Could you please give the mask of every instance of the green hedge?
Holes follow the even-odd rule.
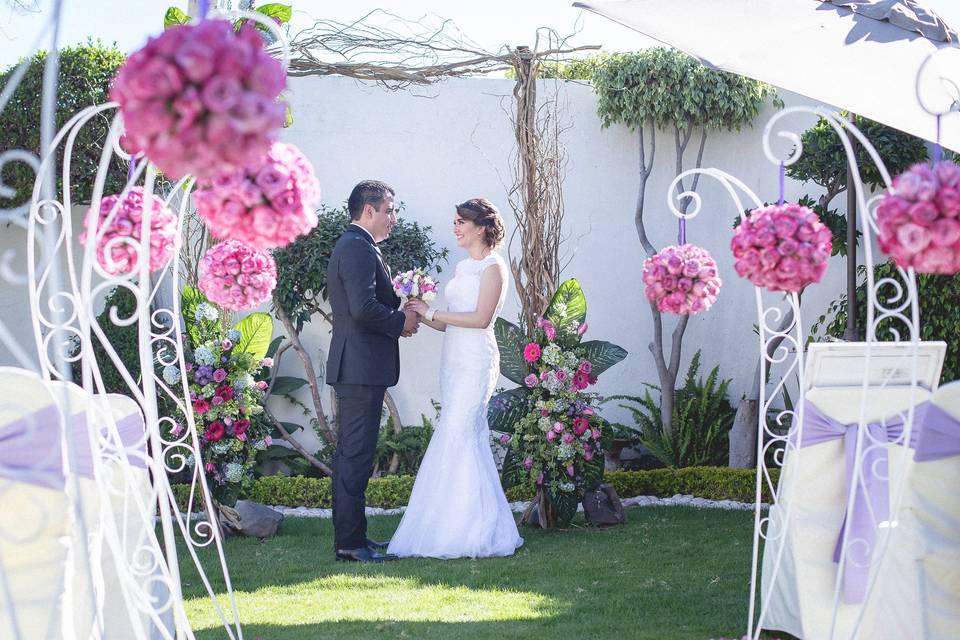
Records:
[[[756,476],[754,470],[722,467],[693,467],[678,469],[663,469],[639,471],[619,471],[606,474],[606,481],[614,486],[621,498],[643,495],[647,496],[668,497],[678,494],[689,495],[716,500],[726,499],[749,503],[754,501]],[[318,478],[275,476],[265,476],[255,480],[252,489],[242,497],[264,504],[296,507],[327,508],[331,507],[331,484],[329,478]],[[414,476],[388,476],[371,480],[366,493],[368,506],[390,508],[406,505],[413,487]],[[534,496],[533,488],[529,486],[515,486],[506,491],[509,501],[528,500]],[[184,484],[173,487],[178,498],[185,501],[188,489]],[[777,482],[779,471],[775,469],[770,471],[773,482]],[[765,485],[763,500],[770,503],[769,491]]]

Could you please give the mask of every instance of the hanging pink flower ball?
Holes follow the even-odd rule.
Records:
[[[832,235],[829,229],[821,223],[816,213],[809,208],[793,203],[785,203],[781,205],[771,205],[755,209],[746,217],[736,229],[730,244],[735,260],[735,269],[739,276],[749,279],[754,285],[773,291],[797,292],[809,285],[820,281],[826,269],[832,248]]]
[[[658,311],[681,315],[695,314],[710,308],[716,300],[722,283],[716,263],[707,250],[692,244],[685,244],[677,246],[668,246],[644,262],[643,273],[644,292],[648,299],[656,304]]]
[[[950,275],[960,272],[960,167],[949,161],[941,161],[932,168],[925,164],[917,164],[894,179],[892,193],[884,197],[876,212],[879,231],[878,243],[881,249],[901,268],[914,267],[917,272]]]
[[[196,24],[172,26],[129,57],[116,76],[110,98],[119,103],[125,130],[125,148],[132,152],[142,151],[170,178],[177,179],[188,174],[203,178],[228,167],[241,167],[263,155],[284,123],[286,106],[276,100],[285,86],[285,73],[281,63],[264,51],[262,39],[254,28],[246,27],[237,32],[227,20],[205,20]]]
[[[319,221],[315,211],[320,199],[320,186],[310,163],[297,148],[289,144],[274,142],[263,158],[240,169],[231,169],[199,182],[193,194],[198,212],[212,234],[219,238],[237,240],[257,249],[277,248],[286,246],[315,227]]]
[[[142,237],[142,219],[144,208],[144,195],[142,187],[133,187],[128,192],[102,236],[97,247],[97,259],[102,268],[111,275],[128,274],[137,268],[137,249]],[[154,194],[151,199],[149,263],[149,270],[153,272],[162,269],[172,258],[177,248],[177,218],[171,209],[166,206],[162,198]],[[106,224],[111,211],[119,200],[119,194],[102,197],[96,225],[99,230]],[[84,217],[84,230],[78,238],[85,247],[89,231],[88,218]]]
[[[229,310],[239,310],[255,308],[268,300],[277,283],[277,273],[275,261],[267,251],[254,249],[235,240],[227,240],[208,249],[200,262],[199,287],[209,300]]]

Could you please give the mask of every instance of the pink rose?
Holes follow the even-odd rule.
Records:
[[[546,439],[551,442],[556,439],[557,435],[556,432],[552,431],[548,431],[546,435]]]
[[[930,231],[933,244],[939,246],[950,246],[956,243],[960,240],[960,221],[950,218],[941,218],[933,223]]]
[[[575,474],[575,470],[573,465],[568,465],[566,468],[566,472],[568,476],[573,477]]]
[[[931,242],[930,232],[925,228],[913,223],[907,223],[900,226],[897,230],[896,237],[900,244],[910,253],[916,253],[924,249]]]
[[[509,444],[511,440],[510,436],[507,434],[502,434],[499,439],[500,444],[505,446]]]
[[[523,462],[523,465],[526,470],[530,470],[532,468],[533,464],[533,459],[530,457],[526,457]]]
[[[562,437],[563,442],[568,444],[573,442],[574,438],[573,434],[569,433],[564,433]]]
[[[536,387],[538,383],[538,378],[536,374],[531,373],[526,376],[524,380],[525,385],[530,388]]]

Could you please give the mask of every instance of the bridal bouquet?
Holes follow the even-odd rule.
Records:
[[[503,468],[505,486],[526,482],[536,485],[541,522],[548,526],[563,524],[573,517],[583,489],[594,487],[602,481],[604,440],[609,438],[596,406],[602,398],[588,389],[596,384],[600,374],[626,357],[626,350],[605,341],[582,341],[587,329],[585,299],[577,281],[572,279],[563,283],[551,302],[544,317],[537,321],[532,339],[527,339],[518,327],[500,318],[495,327],[501,358],[501,373],[522,386],[498,394],[491,401],[488,416],[491,429],[513,435],[501,441],[509,444]]]
[[[249,350],[243,345],[257,342],[244,335],[249,323],[241,322],[234,328],[225,331],[219,320],[219,313],[213,305],[205,301],[198,303],[185,321],[188,331],[184,336],[184,355],[189,397],[199,439],[202,459],[197,461],[190,457],[187,462],[190,467],[199,463],[206,474],[211,490],[219,502],[233,504],[245,480],[252,477],[257,451],[264,450],[272,444],[268,425],[262,418],[266,381],[256,381],[263,367],[272,366],[271,360]],[[175,365],[168,365],[161,370],[164,382],[171,386],[181,384],[181,369]],[[169,434],[178,439],[184,431],[179,421]]]
[[[396,275],[392,281],[394,290],[397,295],[408,298],[417,298],[425,301],[429,301],[435,298],[438,285],[423,269],[418,268]]]

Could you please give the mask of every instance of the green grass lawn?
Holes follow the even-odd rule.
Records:
[[[559,639],[703,639],[742,635],[746,620],[753,513],[673,507],[629,508],[626,526],[603,530],[585,528],[578,516],[571,529],[555,531],[521,530],[526,542],[514,557],[507,558],[445,561],[410,559],[379,565],[335,563],[332,551],[332,527],[329,520],[286,519],[277,538],[261,543],[253,539],[229,539],[225,548],[245,636],[248,640],[361,639]],[[226,638],[194,569],[184,567],[183,580],[188,613],[200,639]],[[377,517],[370,520],[370,537],[387,539],[398,524],[399,517]],[[212,550],[204,550],[202,558],[212,566]],[[223,595],[222,579],[213,581],[215,589]]]

